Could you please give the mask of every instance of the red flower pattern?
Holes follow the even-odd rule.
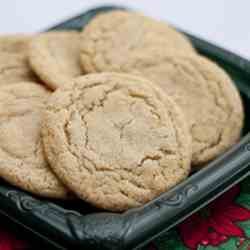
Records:
[[[234,202],[235,198],[239,194],[240,190],[240,186],[237,185],[218,199],[214,201],[203,210],[193,215],[183,222],[179,227],[180,231],[180,235],[185,245],[192,249],[197,249],[199,244],[205,246],[209,245],[216,246],[224,242],[231,236],[244,237],[244,231],[240,227],[236,225],[236,222],[241,221],[250,220],[250,210],[240,206]]]
[[[0,250],[21,250],[28,249],[28,247],[24,241],[21,241],[15,237],[12,233],[1,228],[0,231]]]

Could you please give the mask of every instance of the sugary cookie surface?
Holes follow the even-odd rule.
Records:
[[[68,186],[81,198],[99,207],[115,211],[120,211],[143,204],[170,188],[185,178],[188,174],[190,169],[191,147],[191,140],[181,112],[174,102],[154,88],[151,83],[146,80],[128,75],[111,73],[89,75],[76,79],[72,85],[56,91],[49,100],[43,123],[43,135],[45,150],[51,165],[58,176]]]

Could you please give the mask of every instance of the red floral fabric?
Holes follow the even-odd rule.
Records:
[[[20,240],[16,238],[16,237],[13,233],[3,228],[0,228],[0,250],[21,250],[28,249],[28,246],[24,240]]]
[[[234,199],[236,198],[240,191],[240,187],[238,184],[225,194],[218,199],[213,202],[201,211],[195,214],[190,217],[179,226],[180,231],[180,235],[185,245],[192,249],[197,249],[198,245],[202,245],[206,246],[209,245],[213,246],[217,246],[226,241],[230,237],[234,236],[239,237],[244,237],[244,232],[235,222],[250,220],[250,210],[247,209],[235,203]]]

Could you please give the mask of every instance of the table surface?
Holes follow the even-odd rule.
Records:
[[[221,0],[200,1],[196,0],[185,1],[181,0],[170,1],[164,0],[156,0],[152,1],[148,0],[117,0],[113,1],[97,0],[55,0],[51,1],[47,0],[39,1],[26,0],[26,1],[15,0],[1,1],[0,16],[0,34],[6,33],[27,32],[36,32],[44,29],[56,23],[90,8],[100,5],[107,4],[113,4],[126,6],[141,11],[148,15],[165,20],[181,28],[215,43],[241,55],[250,59],[250,31],[249,27],[250,17],[249,13],[250,7],[250,1],[242,0],[235,1]]]

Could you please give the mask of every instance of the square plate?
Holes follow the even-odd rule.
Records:
[[[199,53],[204,55],[221,65],[229,74],[240,91],[244,103],[246,118],[243,136],[240,142],[210,164],[205,168],[194,174],[186,180],[154,200],[143,206],[120,214],[116,213],[101,212],[82,201],[62,202],[38,198],[31,195],[2,182],[0,186],[0,212],[6,215],[58,248],[65,249],[65,248],[103,249],[123,250],[139,248],[156,237],[167,231],[193,213],[204,206],[248,175],[250,168],[250,126],[250,62],[234,54],[186,33]],[[93,9],[56,26],[48,30],[81,30],[83,26],[87,24],[92,17],[101,12],[108,11],[119,7],[108,6]]]

